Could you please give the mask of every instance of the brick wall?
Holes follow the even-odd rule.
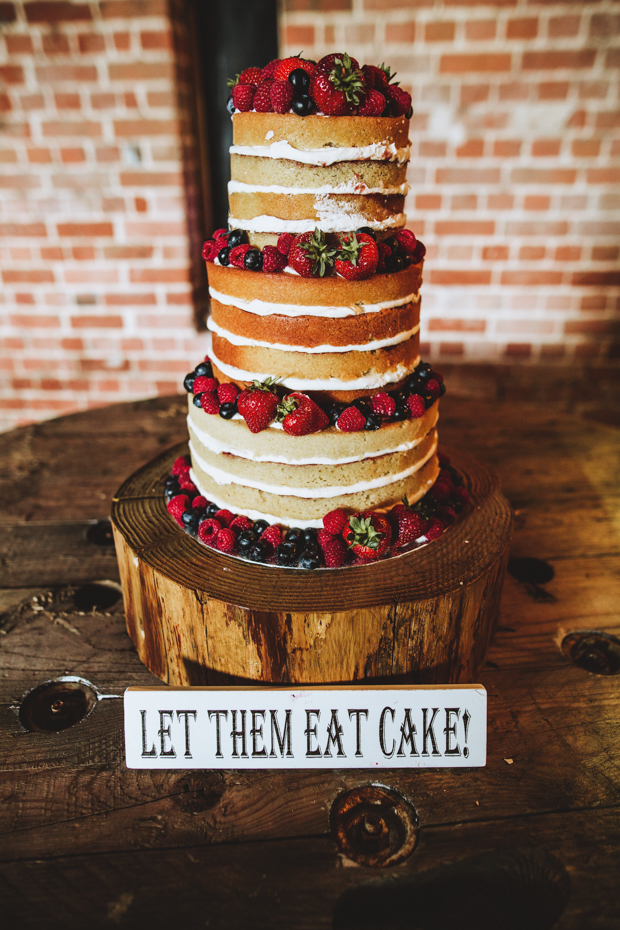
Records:
[[[162,0],[109,0],[105,2],[0,2],[0,261],[3,285],[0,301],[0,428],[123,399],[176,392],[189,361],[204,352],[204,336],[196,333],[193,314],[201,299],[200,219],[197,213],[195,133],[191,124],[192,78],[183,10]]]
[[[423,352],[433,360],[512,360],[599,364],[620,358],[620,103],[620,3],[538,0],[286,0],[282,24],[282,51],[293,55],[301,50],[312,59],[340,48],[369,63],[389,62],[413,97],[412,148],[407,205],[409,225],[428,247],[423,304]]]

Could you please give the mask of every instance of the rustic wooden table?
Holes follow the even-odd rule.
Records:
[[[381,782],[403,794],[420,819],[419,839],[411,856],[389,870],[360,865],[342,854],[330,831],[330,811],[337,795],[373,781],[373,772],[345,771],[270,773],[128,771],[123,764],[122,693],[125,686],[159,683],[140,663],[125,630],[115,557],[106,523],[112,495],[127,474],[185,435],[182,397],[107,407],[0,435],[0,574],[0,909],[6,925],[17,928],[133,927],[285,928],[295,930],[333,927],[548,928],[561,910],[557,928],[617,928],[619,917],[620,784],[618,696],[620,649],[610,636],[619,635],[620,429],[541,405],[447,396],[442,402],[441,438],[494,467],[516,512],[511,571],[506,579],[500,623],[482,678],[489,700],[488,763],[485,769],[383,772]],[[31,731],[21,725],[51,711],[22,696],[45,681],[67,674],[85,678],[105,696],[86,719],[61,732]],[[353,851],[372,843],[372,836],[350,835]],[[400,843],[398,828],[385,816],[391,843]],[[361,798],[361,830],[369,830]]]

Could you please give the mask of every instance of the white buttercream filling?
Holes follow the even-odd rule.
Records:
[[[214,288],[209,287],[209,295],[222,304],[235,307],[244,311],[261,316],[266,316],[274,314],[292,317],[305,316],[311,316],[329,318],[342,318],[363,313],[373,313],[402,306],[408,303],[415,303],[419,301],[419,293],[413,293],[399,299],[371,304],[360,303],[353,306],[321,306],[273,303],[255,299],[248,301],[221,293]]]
[[[231,446],[224,443],[197,427],[188,414],[187,421],[189,429],[203,445],[215,454],[228,454],[259,463],[268,463],[290,465],[323,465],[332,466],[350,464],[372,458],[409,451],[421,443],[425,437],[419,438],[377,451],[370,452],[366,451],[359,455],[337,458],[330,458],[326,456],[314,456],[310,458],[292,458],[270,454],[266,456],[257,455],[254,451]],[[282,424],[272,424],[280,427]]]
[[[335,232],[348,231],[357,225],[363,225],[375,230],[383,230],[391,228],[404,226],[406,222],[406,214],[402,213],[395,214],[380,221],[369,219],[362,213],[329,212],[329,217],[326,209],[325,218],[296,220],[284,220],[280,218],[267,215],[262,215],[247,219],[239,219],[229,215],[229,227],[255,232],[290,233],[299,233],[311,231],[318,227],[325,232]]]
[[[287,160],[320,166],[326,166],[345,161],[361,161],[365,160],[397,162],[403,164],[410,160],[410,146],[399,148],[393,143],[376,143],[363,147],[328,147],[317,149],[298,149],[290,145],[287,141],[281,140],[266,146],[254,146],[232,145],[229,150],[230,154],[234,154]]]
[[[393,195],[405,195],[410,190],[407,182],[395,187],[368,187],[365,183],[355,179],[333,186],[326,185],[316,188],[306,188],[290,187],[279,185],[254,185],[234,180],[228,181],[228,193],[268,193],[294,195],[303,194],[313,195],[326,194],[350,194],[363,195],[378,194],[386,196]]]
[[[431,448],[422,459],[403,471],[393,474],[381,476],[368,481],[360,481],[347,486],[313,487],[299,487],[276,485],[243,477],[235,476],[208,463],[198,455],[190,439],[189,445],[192,461],[200,466],[205,473],[219,485],[229,485],[234,484],[285,497],[293,497],[313,500],[318,499],[328,499],[350,495],[380,488],[396,483],[409,477],[421,468],[435,453],[437,446],[436,438]]]
[[[341,345],[343,346],[324,345],[312,347],[273,343],[244,337],[230,332],[217,324],[210,316],[207,322],[207,328],[234,345],[258,347],[274,350],[307,354],[324,354],[328,353],[343,354],[353,351],[362,352],[367,352],[399,344],[410,338],[420,330],[419,325],[390,337],[361,344]]]

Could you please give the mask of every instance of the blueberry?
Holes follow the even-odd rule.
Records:
[[[404,384],[404,392],[408,395],[419,392],[421,388],[422,384],[422,380],[414,373],[407,378]]]
[[[360,397],[353,400],[351,405],[356,407],[365,417],[372,411],[372,407],[369,401],[365,397]]]
[[[285,535],[285,541],[287,542],[296,543],[302,536],[302,529],[294,527],[288,530]]]
[[[444,396],[446,392],[446,387],[444,383],[445,382],[440,381],[439,383],[440,389],[440,397]]]
[[[355,230],[355,233],[366,234],[372,237],[375,242],[377,238],[375,231],[370,228],[371,227],[361,227]]]
[[[284,541],[276,549],[276,554],[277,564],[289,566],[294,564],[297,560],[297,547],[291,542]]]
[[[257,271],[261,271],[263,266],[263,255],[259,248],[251,248],[245,253],[244,260],[244,265],[248,270]]]
[[[192,393],[193,389],[194,382],[196,377],[196,372],[192,371],[185,376],[183,383],[184,388],[188,393]]]
[[[411,254],[404,252],[406,253],[401,253],[401,255],[403,262],[403,268],[409,268],[412,263],[412,261]]]
[[[227,112],[231,115],[235,112],[235,107],[233,102],[232,95],[228,98],[227,102],[226,107]]]
[[[175,475],[170,475],[165,478],[164,485],[166,487],[170,486],[174,486],[178,487],[179,485],[178,477]]]
[[[392,254],[395,254],[399,249],[399,243],[395,237],[389,237],[383,240],[384,244],[388,246],[391,250]]]
[[[264,542],[259,539],[249,550],[248,555],[249,559],[256,562],[262,562],[266,561],[272,551],[272,547],[266,542]]]
[[[343,405],[337,404],[333,404],[327,411],[327,415],[329,419],[331,425],[335,425],[336,422],[342,412],[344,408]]]
[[[411,119],[413,114],[413,109],[411,105],[406,112],[405,114],[405,118],[409,120]]]
[[[376,430],[380,428],[382,424],[382,420],[380,416],[374,413],[370,413],[366,418],[366,424],[364,428],[365,430],[372,431]]]
[[[206,511],[206,518],[214,518],[219,509],[218,505],[212,503],[207,506]]]
[[[408,408],[404,406],[397,405],[396,409],[393,415],[392,419],[396,421],[402,421],[408,419],[410,415]]]
[[[258,540],[258,536],[251,530],[244,530],[239,535],[237,539],[238,548],[241,553],[248,554],[250,549],[253,547]]]
[[[387,257],[385,264],[386,270],[389,273],[394,273],[399,271],[403,269],[404,263],[402,254],[394,253],[392,255]]]
[[[180,492],[179,487],[175,488],[169,487],[171,488],[165,488],[164,493],[165,498],[167,502],[168,502]]]
[[[262,535],[263,531],[270,525],[265,519],[261,519],[254,522],[253,529],[257,534],[258,536]]]
[[[191,535],[196,535],[199,523],[199,518],[198,514],[192,511],[187,511],[182,514],[183,524]]]
[[[233,229],[228,235],[227,243],[230,248],[243,244],[248,244],[248,236],[246,230],[237,229]]]
[[[317,546],[309,546],[303,550],[299,558],[299,567],[305,569],[313,570],[319,567],[321,563],[321,557]]]
[[[312,545],[316,546],[317,542],[317,530],[311,527],[308,527],[302,531],[301,537],[304,542],[308,545]]]
[[[305,116],[309,115],[314,111],[315,107],[313,99],[308,96],[302,96],[298,97],[295,97],[292,102],[291,107],[294,113],[300,116]]]
[[[425,408],[428,409],[432,406],[435,401],[435,398],[430,394],[425,394],[424,396]]]
[[[234,402],[230,402],[224,403],[220,406],[219,411],[219,416],[225,419],[230,419],[234,417],[237,412],[237,404],[235,400]]]
[[[426,380],[431,376],[432,368],[430,364],[422,362],[416,368],[414,373],[419,379]]]
[[[203,375],[208,377],[212,377],[212,366],[210,361],[206,361],[201,363],[196,367],[194,371],[194,376]]]
[[[199,408],[202,409],[201,401],[202,393],[201,393],[194,395],[193,402],[194,405]]]
[[[226,247],[221,249],[217,256],[219,261],[222,266],[228,266],[230,262],[229,261],[229,256],[231,249],[230,247]]]
[[[310,76],[303,68],[296,68],[289,74],[288,81],[296,92],[297,96],[307,95],[310,84]]]

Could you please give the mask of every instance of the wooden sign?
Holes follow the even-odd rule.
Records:
[[[480,685],[437,686],[257,688],[128,688],[124,697],[126,767],[147,769],[227,769],[422,768],[484,766],[486,762],[486,690]]]

